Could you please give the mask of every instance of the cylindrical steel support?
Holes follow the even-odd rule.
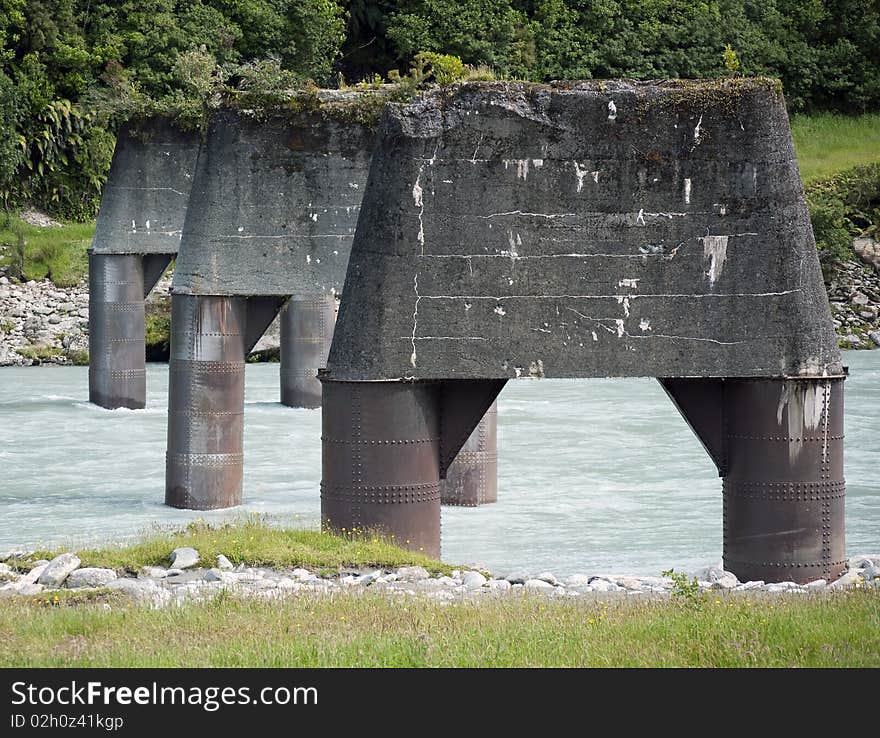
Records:
[[[441,504],[446,505],[471,507],[497,502],[497,472],[498,466],[497,443],[497,402],[493,402],[448,469],[446,479],[441,481]]]
[[[724,415],[726,423],[726,473],[723,480],[724,534],[724,566],[744,581],[751,580],[808,582],[819,578],[836,579],[845,564],[843,445],[843,378],[802,380],[726,380],[724,388]]]
[[[144,282],[142,256],[133,254],[99,254],[89,253],[89,401],[109,409],[122,407],[134,409],[144,408],[146,396],[145,367],[145,323]]]
[[[290,299],[280,316],[280,329],[281,363],[280,367],[281,389],[281,403],[291,407],[316,408],[321,406],[321,384],[317,377],[317,369],[325,367],[332,339],[335,321],[336,301],[332,295]]]
[[[242,492],[246,309],[246,299],[241,297],[172,295],[172,329],[169,366],[168,437],[166,461],[166,504],[180,508],[206,510],[240,505]]]
[[[335,532],[358,535],[376,533],[399,545],[437,558],[440,553],[440,427],[438,385],[430,383],[374,382],[341,382],[325,380],[323,384],[321,509],[324,527]]]

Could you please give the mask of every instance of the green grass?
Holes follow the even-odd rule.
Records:
[[[0,216],[0,248],[0,266],[12,265],[14,271],[21,271],[25,280],[40,280],[48,277],[58,286],[67,287],[76,285],[88,273],[87,249],[90,245],[95,228],[95,223],[65,223],[60,227],[43,228],[29,225],[15,216],[6,217]],[[18,251],[23,247],[23,255]],[[19,276],[13,273],[9,276]]]
[[[548,600],[540,596],[493,598],[442,605],[425,598],[394,598],[379,594],[343,594],[331,597],[293,595],[275,602],[244,601],[226,594],[206,603],[154,610],[103,594],[59,599],[44,597],[0,601],[0,667],[247,667],[251,666],[434,667],[673,667],[857,667],[880,666],[880,593],[856,591],[829,595],[779,597],[707,596],[698,610],[674,600]]]
[[[64,350],[56,347],[39,346],[34,347],[18,348],[14,350],[22,356],[33,361],[38,364],[45,362],[58,357],[64,354]]]
[[[799,115],[791,117],[791,126],[801,174],[805,183],[830,176],[838,172],[860,165],[880,160],[880,114],[867,114],[859,116],[846,116],[830,113],[823,113],[809,116]]]
[[[214,526],[199,522],[192,523],[185,529],[173,532],[156,532],[130,545],[77,551],[83,565],[136,571],[145,565],[170,566],[169,554],[177,547],[190,546],[198,550],[205,565],[213,566],[218,554],[225,554],[233,563],[263,566],[320,568],[335,571],[345,567],[361,568],[380,567],[392,568],[408,565],[420,565],[433,572],[448,573],[453,567],[416,552],[410,552],[374,537],[344,538],[317,531],[271,527],[259,516],[219,526]],[[68,548],[54,551],[44,551],[33,554],[29,560],[49,559]]]

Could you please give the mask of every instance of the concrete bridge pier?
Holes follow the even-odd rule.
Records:
[[[336,317],[336,298],[331,295],[292,297],[281,313],[281,403],[290,407],[305,408],[320,408],[322,403],[322,391],[318,371],[326,366],[327,358],[331,346]],[[494,402],[465,443],[448,470],[446,477],[440,481],[441,504],[472,507],[497,502],[497,406]]]
[[[321,406],[321,384],[317,377],[318,369],[325,367],[332,339],[336,316],[336,299],[332,294],[305,297],[295,297],[290,299],[281,314],[281,362],[280,369],[281,391],[281,403],[290,407],[305,408],[317,408]]]
[[[725,568],[736,574],[741,581],[755,580],[807,582],[821,578],[834,580],[845,566],[845,530],[844,519],[845,485],[843,473],[843,377],[803,379],[664,379],[662,383],[715,462],[723,479],[723,556]]]
[[[172,329],[169,365],[168,435],[166,462],[166,504],[178,508],[203,510],[230,507],[241,503],[242,493],[245,356],[263,333],[281,305],[282,298],[172,294]]]
[[[145,371],[145,299],[174,256],[165,254],[114,254],[89,252],[90,311],[89,316],[89,401],[107,409],[121,408],[140,409],[145,407],[146,394]]]
[[[446,478],[455,458],[494,402],[506,380],[378,381],[336,381],[322,373],[322,466],[321,505],[323,526],[337,533],[358,535],[374,533],[388,538],[398,545],[436,557],[440,556],[440,527],[441,479]]]
[[[321,508],[323,526],[338,533],[351,534],[377,533],[404,547],[438,557],[440,550],[440,426],[439,383],[365,382],[343,382],[327,381],[323,383]]]

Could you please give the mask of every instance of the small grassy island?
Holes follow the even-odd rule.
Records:
[[[198,522],[176,532],[155,533],[127,546],[79,551],[80,571],[108,571],[119,577],[105,586],[49,589],[33,594],[0,595],[0,667],[306,666],[456,666],[465,667],[588,666],[611,667],[684,666],[723,667],[772,666],[832,667],[880,666],[880,589],[856,577],[850,589],[775,593],[699,588],[685,577],[672,574],[668,593],[632,595],[633,590],[593,591],[574,582],[563,587],[501,584],[484,573],[462,570],[374,539],[349,540],[309,530],[283,530],[254,519],[217,527]],[[0,576],[21,578],[59,553],[43,551],[8,559]],[[196,550],[200,561],[192,568],[176,570],[169,553]],[[156,597],[174,587],[190,596]],[[186,584],[168,585],[171,579],[186,579]]]

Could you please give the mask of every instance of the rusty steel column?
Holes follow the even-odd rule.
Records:
[[[724,566],[744,581],[750,580],[807,582],[821,578],[834,580],[845,566],[843,443],[843,378],[798,380],[728,380],[724,382],[725,466],[723,481],[724,505]]]
[[[281,389],[281,403],[290,407],[316,408],[321,406],[321,384],[317,377],[318,369],[325,367],[333,335],[336,311],[336,299],[331,294],[322,296],[291,298],[281,314],[280,327],[281,363],[280,367]]]
[[[324,529],[347,534],[376,533],[385,536],[398,545],[436,557],[440,555],[440,429],[438,383],[372,382],[343,382],[324,379],[323,383],[321,512]]]
[[[497,400],[491,406],[467,440],[448,469],[446,478],[441,481],[441,505],[473,507],[497,502],[497,472],[498,466],[497,443]]]
[[[138,254],[97,254],[89,252],[89,398],[91,402],[108,409],[121,408],[141,409],[145,407],[146,392],[145,373],[145,323],[143,257]]]
[[[174,294],[172,298],[172,330],[169,367],[168,438],[166,461],[166,504],[174,507],[203,510],[229,507],[240,504],[242,491],[244,386],[245,378],[245,344],[247,305],[245,297],[205,296]]]

